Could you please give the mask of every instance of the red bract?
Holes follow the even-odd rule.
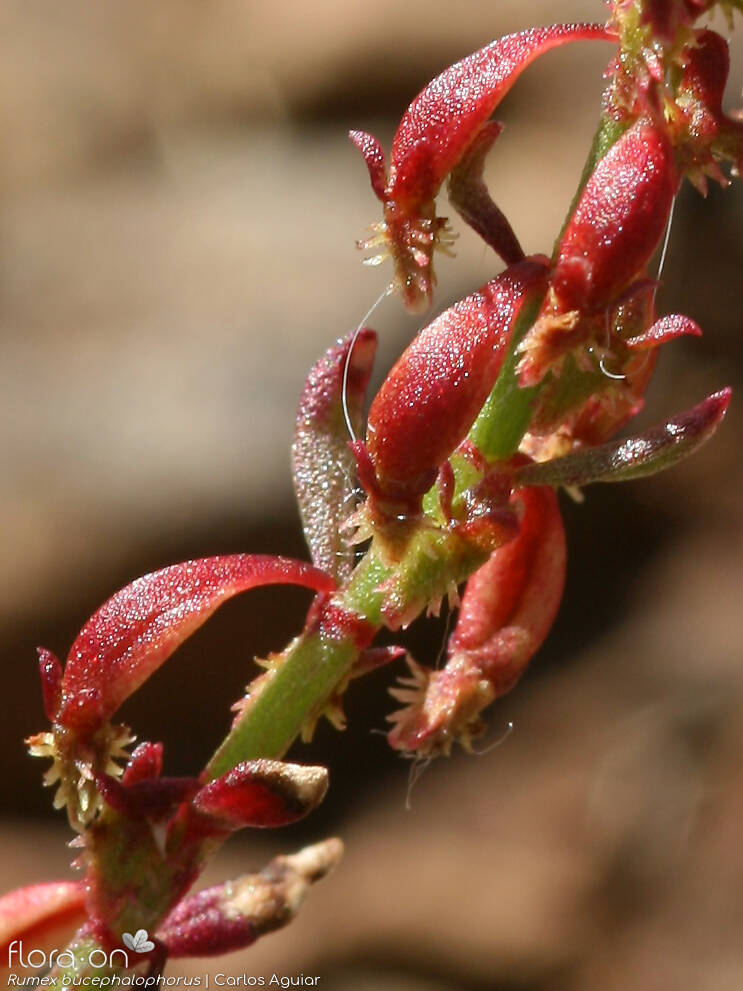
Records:
[[[463,598],[456,627],[449,643],[449,656],[465,655],[478,661],[498,696],[510,690],[519,678],[524,665],[544,640],[554,620],[564,584],[566,548],[564,531],[556,495],[550,487],[524,488],[512,498],[523,507],[520,527],[515,539],[493,552],[487,563],[469,579]],[[524,631],[524,636],[517,653],[513,652],[514,632]]]
[[[680,116],[674,136],[682,168],[699,190],[706,193],[706,176],[710,176],[725,187],[728,182],[717,161],[724,159],[730,159],[738,172],[743,166],[743,123],[731,119],[722,109],[722,102],[729,71],[729,48],[724,38],[710,30],[695,31],[695,43],[685,50],[681,80],[676,101]]]
[[[491,390],[508,351],[514,324],[527,302],[545,292],[547,268],[543,259],[526,259],[441,314],[436,320],[420,332],[392,369],[370,407],[367,432],[368,461],[357,444],[360,479],[370,493],[374,507],[387,517],[419,511],[421,498],[434,481],[440,466],[463,440]]]
[[[663,344],[682,336],[693,336],[698,337],[702,335],[702,330],[690,317],[680,314],[669,314],[657,320],[646,330],[636,336],[626,339],[625,344],[630,351],[645,351],[654,349]]]
[[[548,298],[535,326],[520,346],[523,356],[519,365],[521,385],[534,385],[568,351],[593,333],[603,344],[609,316],[608,309],[637,288],[633,285],[644,270],[664,233],[678,185],[670,144],[664,133],[648,119],[636,122],[612,147],[600,161],[586,184],[559,244]]]
[[[445,219],[436,217],[434,201],[444,180],[461,164],[465,173],[453,177],[453,204],[510,264],[524,256],[506,220],[485,193],[481,178],[483,158],[501,128],[486,126],[486,122],[524,69],[541,54],[573,40],[615,40],[600,24],[564,24],[524,31],[501,38],[445,70],[416,97],[404,115],[392,142],[389,175],[385,174],[384,153],[374,137],[354,130],[349,135],[362,152],[369,170],[373,190],[384,205],[384,219],[373,238],[361,243],[362,248],[382,247],[392,256],[397,284],[407,307],[420,310],[430,303],[435,280],[432,270],[432,253],[441,243]],[[382,261],[383,255],[370,261]],[[492,213],[488,224],[486,212]]]
[[[448,753],[455,741],[467,746],[483,729],[479,713],[496,698],[502,696],[515,685],[531,657],[542,644],[554,620],[564,587],[566,551],[565,537],[556,496],[550,487],[519,490],[512,499],[523,511],[517,537],[492,553],[488,561],[468,580],[455,630],[449,642],[447,665],[441,670],[430,670],[412,662],[412,678],[401,681],[404,687],[392,693],[408,706],[390,718],[396,723],[388,738],[394,748],[426,755]]]
[[[122,785],[129,786],[157,778],[161,775],[163,756],[163,744],[144,741],[138,745],[132,753],[122,775]]]
[[[273,584],[299,584],[319,592],[327,592],[334,588],[334,580],[322,571],[301,562],[285,558],[259,555],[233,555],[185,562],[142,577],[117,593],[102,606],[82,629],[70,650],[61,684],[61,703],[55,718],[58,724],[79,733],[91,730],[110,718],[124,701],[226,600],[251,588]]]
[[[651,121],[641,120],[622,136],[600,161],[585,187],[561,240],[551,283],[555,301],[561,310],[601,311],[643,271],[663,235],[672,203],[678,186],[670,145],[664,134]]]

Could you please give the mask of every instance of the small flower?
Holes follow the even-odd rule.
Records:
[[[349,135],[366,160],[373,191],[383,205],[384,220],[372,228],[372,236],[358,243],[360,248],[382,251],[366,261],[377,265],[389,254],[395,268],[395,284],[409,310],[422,311],[430,305],[434,288],[433,255],[437,249],[449,254],[453,239],[445,218],[436,217],[435,199],[444,181],[450,176],[450,197],[454,206],[508,264],[520,261],[524,255],[510,226],[490,197],[482,181],[483,159],[501,129],[488,124],[488,120],[524,70],[541,55],[568,42],[583,40],[616,41],[615,36],[600,24],[561,24],[532,29],[502,37],[445,70],[419,93],[402,118],[392,143],[389,172],[385,167],[385,156],[377,140],[364,132],[352,131]]]
[[[455,630],[448,643],[448,661],[442,670],[434,670],[410,661],[412,677],[401,681],[401,688],[392,689],[392,695],[406,706],[388,718],[395,724],[388,737],[392,747],[426,757],[449,753],[456,742],[468,749],[472,740],[483,732],[482,710],[514,687],[529,661],[544,640],[554,620],[564,587],[566,551],[564,530],[554,491],[542,486],[517,492],[511,500],[520,509],[520,526],[514,539],[498,548],[467,583]]]
[[[312,566],[286,558],[257,555],[233,555],[185,562],[145,576],[122,589],[104,604],[85,625],[72,646],[64,669],[48,650],[40,649],[40,669],[46,709],[53,723],[52,731],[30,738],[28,745],[33,756],[52,757],[54,764],[44,779],[47,784],[59,783],[55,806],[66,805],[73,826],[79,829],[91,819],[101,804],[95,781],[102,775],[117,777],[122,773],[117,761],[127,756],[127,746],[133,740],[125,726],[111,726],[109,721],[122,703],[226,600],[253,587],[274,584],[299,584],[319,592],[329,592],[336,586],[332,577]]]

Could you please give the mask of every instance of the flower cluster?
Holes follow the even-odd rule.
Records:
[[[380,146],[369,134],[350,133],[363,155],[385,216],[369,244],[383,245],[394,263],[394,285],[410,309],[426,308],[434,290],[433,254],[449,222],[435,215],[434,196],[447,178],[451,206],[509,264],[505,271],[422,330],[389,374],[371,405],[365,441],[353,445],[367,500],[354,517],[360,537],[371,537],[381,556],[398,562],[422,528],[441,527],[489,557],[468,581],[445,668],[437,672],[410,661],[412,675],[395,694],[407,707],[393,716],[392,746],[425,755],[448,751],[456,740],[466,745],[482,728],[480,711],[513,684],[550,629],[561,595],[565,569],[565,541],[553,486],[617,480],[657,471],[698,445],[716,429],[730,398],[726,389],[643,436],[612,444],[610,437],[640,410],[661,346],[677,337],[702,333],[689,316],[655,313],[657,279],[649,266],[669,224],[674,200],[685,175],[703,192],[706,175],[727,183],[719,163],[729,159],[736,174],[743,162],[743,125],[722,112],[722,97],[729,67],[725,39],[693,23],[711,4],[626,2],[614,4],[609,25],[567,24],[510,35],[469,56],[434,79],[410,105],[394,137],[388,174]],[[488,118],[518,75],[536,56],[567,42],[589,40],[616,44],[601,123],[581,186],[551,257],[525,258],[512,228],[483,185],[483,159],[501,128]]]

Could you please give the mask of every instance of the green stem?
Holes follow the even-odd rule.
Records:
[[[358,658],[359,648],[353,633],[309,627],[289,645],[253,698],[248,698],[245,710],[208,764],[206,774],[210,779],[224,774],[241,761],[263,757],[277,758],[282,756],[312,716],[321,710]],[[387,572],[374,554],[368,553],[352,574],[346,587],[333,598],[334,604],[356,614],[360,620],[372,627],[371,637],[381,623],[378,587]]]
[[[242,714],[205,769],[209,778],[219,777],[241,761],[263,757],[280,758],[300,733],[312,726],[349,674],[360,654],[384,624],[396,629],[406,625],[431,603],[436,604],[450,589],[465,580],[485,559],[487,554],[462,540],[457,534],[437,528],[424,518],[410,529],[400,559],[386,564],[384,542],[377,539],[341,590],[330,601],[331,614],[342,618],[338,623],[316,620],[278,657],[262,683],[255,683]]]
[[[507,460],[516,452],[530,422],[534,402],[541,386],[523,388],[519,385],[516,369],[519,359],[517,346],[534,323],[541,307],[544,296],[540,295],[526,306],[520,315],[513,332],[510,351],[504,363],[497,380],[477,419],[470,430],[469,439],[489,461]]]
[[[510,350],[495,384],[469,434],[469,439],[489,461],[507,460],[515,454],[529,426],[533,409],[540,392],[547,380],[534,387],[520,387],[516,373],[519,356],[517,349],[519,343],[534,324],[543,301],[543,296],[532,301],[525,307],[514,328]],[[626,129],[627,125],[602,114],[580,180],[553,251],[553,260],[564,232],[587,182],[598,163]],[[584,388],[585,382],[577,380],[574,384],[570,378],[565,386],[568,393]]]

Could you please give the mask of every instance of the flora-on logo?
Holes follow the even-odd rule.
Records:
[[[147,953],[154,949],[155,943],[149,939],[148,932],[144,929],[140,929],[133,935],[127,931],[122,934],[122,941],[127,948],[139,954]]]
[[[26,950],[22,940],[16,938],[8,946],[8,969],[12,974],[19,968],[41,970],[46,971],[55,966],[62,968],[70,968],[76,965],[75,957],[69,949],[60,950],[59,948],[48,949],[34,948]],[[108,953],[100,947],[94,947],[87,958],[80,958],[94,969],[121,967],[128,969],[129,959],[125,949],[114,949]],[[150,948],[155,945],[149,942]]]

